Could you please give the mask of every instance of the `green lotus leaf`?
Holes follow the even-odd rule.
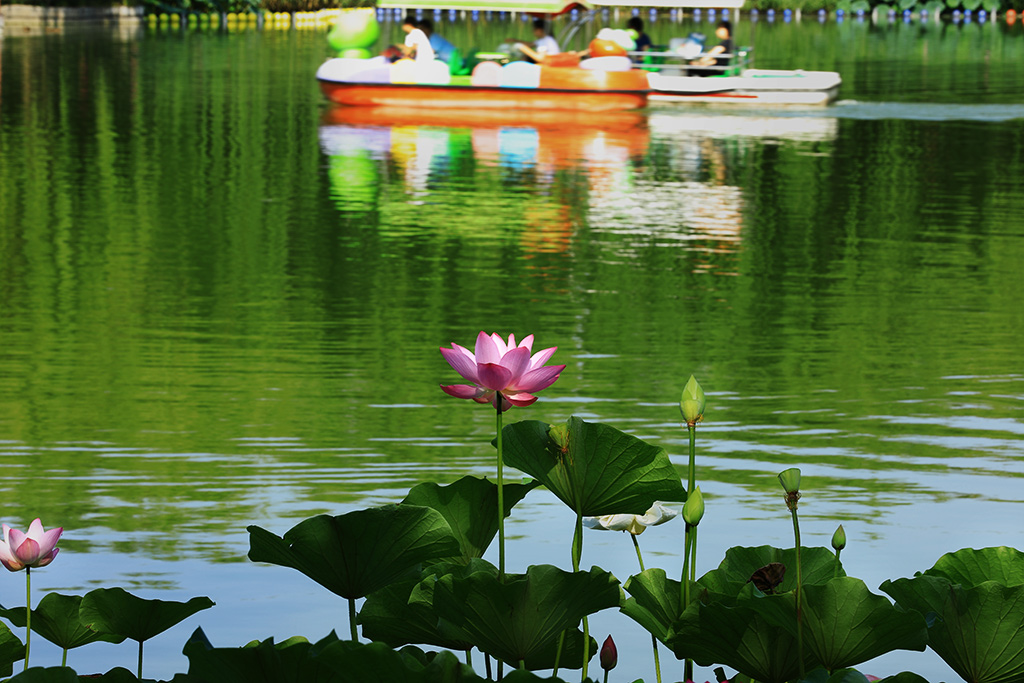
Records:
[[[213,648],[200,627],[193,634],[182,650],[189,660],[188,676],[190,680],[224,683],[321,683],[337,680],[335,669],[316,659],[315,655],[339,639],[333,631],[315,645],[300,637],[294,637],[279,643],[274,643],[272,639],[251,643],[241,648]]]
[[[824,667],[819,667],[809,672],[805,676],[794,683],[868,683],[867,677],[854,669],[843,669],[830,674]]]
[[[363,626],[362,634],[371,640],[383,642],[393,647],[409,644],[428,644],[455,650],[465,650],[472,647],[472,643],[461,639],[461,634],[446,621],[439,618],[433,608],[434,585],[438,575],[453,573],[457,576],[465,576],[476,571],[487,571],[497,576],[499,570],[483,560],[474,558],[468,565],[442,563],[429,566],[420,577],[396,582],[368,596],[358,614],[357,622]]]
[[[583,617],[607,608],[618,606],[621,594],[618,582],[609,572],[594,568],[587,572],[567,572],[550,565],[531,566],[525,575],[506,575],[503,582],[489,572],[475,572],[461,579],[450,574],[438,577],[434,589],[434,607],[438,615],[460,630],[479,649],[515,667],[523,660],[527,669],[553,669],[558,638],[563,631],[569,632],[560,664],[567,668],[582,668],[583,636],[576,628]],[[591,639],[590,653],[596,653],[597,644]]]
[[[993,581],[1006,586],[1015,586],[1024,585],[1024,553],[1013,548],[1005,547],[992,547],[981,549],[964,549],[943,555],[932,568],[925,571],[923,575],[944,577],[954,584],[958,583],[967,586],[975,586],[988,581]]]
[[[918,674],[910,672],[902,672],[882,679],[877,683],[928,683],[928,681]]]
[[[580,516],[598,516],[610,514],[643,514],[657,501],[684,501],[687,495],[666,451],[608,425],[586,422],[577,417],[570,417],[566,425],[551,426],[539,421],[522,421],[503,428],[505,463],[522,471],[538,480]]]
[[[966,681],[973,683],[1008,683],[1024,680],[1024,630],[1020,627],[1024,620],[1024,585],[1006,586],[994,581],[987,581],[971,587],[953,583],[946,577],[923,574],[910,579],[903,578],[884,582],[880,588],[904,608],[916,610],[929,617],[929,644],[950,667]]]
[[[140,598],[118,587],[107,589],[97,589],[89,592],[81,600],[79,618],[82,624],[91,630],[128,638],[141,643],[174,626],[195,613],[213,606],[214,602],[207,597],[196,597],[184,602]]]
[[[296,569],[339,596],[351,599],[362,598],[400,578],[407,578],[424,561],[459,556],[461,547],[441,513],[428,507],[408,505],[386,505],[336,516],[320,515],[304,520],[280,537],[257,526],[249,526],[250,542],[249,558],[253,561],[269,563]]]
[[[97,641],[119,643],[125,641],[125,636],[98,632],[87,627],[80,620],[79,615],[82,597],[55,593],[47,593],[32,612],[32,630],[48,641],[64,649],[73,649]],[[0,607],[0,616],[7,619],[16,626],[24,628],[26,622],[25,607],[7,608]]]
[[[9,679],[6,683],[79,683],[79,677],[73,669],[66,667],[32,667]]]
[[[441,512],[461,546],[461,560],[466,563],[473,558],[480,558],[498,531],[497,498],[497,485],[485,479],[467,476],[451,484],[444,486],[430,482],[419,484],[412,489],[401,503],[405,504],[428,507]],[[512,508],[531,490],[541,484],[537,480],[526,484],[503,484],[503,503],[507,518]]]
[[[768,546],[757,547],[733,547],[727,550],[725,557],[718,568],[709,572],[699,579],[697,583],[711,592],[736,595],[747,583],[755,571],[771,563],[782,563],[787,569],[781,585],[776,588],[776,592],[781,593],[791,591],[796,585],[796,553],[794,548],[781,549]],[[801,547],[802,580],[804,585],[825,584],[835,576],[836,557],[831,550],[821,547]],[[840,576],[846,575],[840,565]]]
[[[631,597],[625,601],[621,607],[621,611],[638,623],[664,643],[671,636],[673,625],[681,613],[681,583],[668,578],[665,571],[659,568],[652,568],[631,577],[624,584],[624,589]]]
[[[840,577],[823,584],[808,584],[803,587],[803,645],[820,665],[831,672],[851,667],[896,649],[923,651],[928,641],[927,627],[921,614],[915,611],[908,612],[896,607],[885,597],[871,593],[861,580],[850,577]],[[794,592],[772,595],[761,595],[751,586],[740,595],[744,602],[776,626],[796,637],[796,605]]]
[[[9,676],[13,670],[13,664],[24,659],[25,651],[25,646],[15,634],[11,631],[7,625],[0,622],[0,676]]]
[[[733,605],[723,602],[705,603],[697,599],[689,605],[675,624],[673,633],[666,643],[679,659],[690,658],[704,667],[722,663],[761,683],[784,683],[798,677],[800,670],[796,638],[786,630],[779,628],[744,601],[738,601]],[[816,667],[813,658],[805,652],[805,670]],[[752,591],[753,585],[745,590]]]

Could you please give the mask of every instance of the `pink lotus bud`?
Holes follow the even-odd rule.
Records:
[[[617,650],[611,635],[609,635],[604,642],[600,651],[600,665],[605,671],[609,671],[615,667],[617,663]]]
[[[42,567],[48,565],[58,553],[56,546],[64,528],[57,528],[45,531],[38,517],[30,525],[26,534],[3,524],[3,539],[0,543],[0,562],[10,571],[19,571],[27,567],[32,568]]]

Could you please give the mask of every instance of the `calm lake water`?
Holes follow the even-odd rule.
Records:
[[[348,628],[344,603],[295,571],[247,562],[249,523],[282,533],[306,516],[398,501],[414,483],[492,472],[493,414],[482,406],[446,397],[437,386],[458,379],[437,351],[452,341],[470,346],[478,330],[533,334],[568,368],[534,406],[509,412],[508,419],[565,420],[570,414],[615,425],[665,447],[682,468],[687,444],[675,402],[692,372],[709,392],[706,420],[698,432],[698,478],[707,500],[698,561],[700,574],[717,565],[730,545],[791,544],[791,525],[775,474],[792,465],[803,469],[802,529],[805,545],[826,545],[840,521],[850,537],[843,563],[871,586],[930,567],[942,553],[968,546],[1021,545],[1024,504],[1024,200],[1024,31],[1020,25],[818,22],[739,22],[738,42],[754,45],[759,66],[841,71],[841,102],[827,109],[749,111],[669,108],[599,117],[491,122],[460,113],[446,119],[330,109],[313,80],[327,47],[319,32],[91,32],[2,39],[0,58],[0,519],[20,527],[35,517],[66,528],[60,558],[34,578],[35,596],[117,585],[163,600],[208,595],[218,604],[147,644],[146,675],[167,677],[188,667],[180,648],[197,625],[219,646]],[[509,569],[545,562],[568,567],[573,515],[545,491],[535,491],[516,509],[509,527]],[[591,622],[594,636],[616,635],[626,679],[653,678],[647,635],[621,614],[603,613]],[[583,559],[625,578],[637,571],[629,540],[621,534],[587,532]],[[679,573],[683,527],[674,521],[641,536],[646,562]],[[895,653],[861,667],[874,675],[913,669],[933,682],[956,677],[931,653]],[[440,25],[462,45],[489,46],[529,24],[497,19]],[[92,645],[71,653],[68,663],[85,673],[134,664],[134,645]],[[664,18],[650,29],[656,41],[714,26]],[[3,605],[24,604],[19,573],[0,583]],[[60,654],[35,638],[33,664],[56,665]],[[666,653],[666,680],[680,679],[683,668]]]

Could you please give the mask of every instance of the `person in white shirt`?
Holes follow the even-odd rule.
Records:
[[[561,50],[556,40],[547,33],[545,20],[541,19],[536,19],[533,23],[534,34],[536,39],[533,45],[534,50],[538,53],[544,55],[552,55],[559,54]]]
[[[406,57],[415,57],[416,62],[432,62],[435,57],[434,51],[430,44],[430,40],[424,31],[417,27],[417,22],[414,16],[408,15],[403,22],[401,28],[406,34],[402,51]]]

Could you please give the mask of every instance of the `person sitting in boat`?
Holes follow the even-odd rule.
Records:
[[[644,24],[642,18],[635,16],[629,19],[626,26],[626,30],[635,32],[634,38],[636,51],[646,51],[650,50],[653,44],[651,39],[644,31]]]
[[[457,56],[457,50],[455,46],[439,34],[435,33],[433,21],[425,18],[418,22],[417,26],[428,37],[430,45],[434,52],[436,58],[446,63],[451,64],[452,58]]]
[[[533,29],[535,40],[532,45],[516,41],[515,46],[529,61],[540,64],[545,62],[545,58],[561,54],[561,49],[556,39],[547,33],[546,22],[542,19],[536,19],[533,23]]]
[[[404,44],[401,48],[404,57],[415,57],[417,62],[426,61],[432,61],[435,57],[433,48],[431,47],[430,40],[426,33],[419,27],[419,23],[415,16],[410,14],[405,17],[401,26],[402,31],[406,34]]]
[[[719,67],[715,68],[695,69],[691,68],[687,70],[687,75],[694,76],[705,76],[722,75],[725,67],[729,65],[734,48],[731,33],[731,22],[722,19],[717,25],[715,35],[721,42],[706,52],[699,58],[690,62],[691,65],[706,67]]]

